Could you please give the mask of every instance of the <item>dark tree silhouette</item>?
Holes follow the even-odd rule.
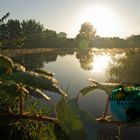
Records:
[[[76,37],[77,42],[78,40],[78,46],[81,47],[89,47],[95,35],[96,31],[92,24],[90,22],[86,22],[82,24],[81,27],[81,28],[78,35]]]
[[[10,48],[13,47],[22,46],[24,42],[24,38],[22,30],[20,23],[20,21],[18,20],[11,20],[13,19],[7,21],[9,22],[6,23],[2,23],[0,26],[0,40],[2,44],[3,47],[6,48],[4,47],[8,48],[6,47]]]
[[[37,22],[34,20],[26,20],[28,21],[23,20],[21,24],[23,33],[26,37],[27,36],[32,34],[41,33],[42,32],[44,28],[43,25],[42,25],[38,22]]]
[[[65,32],[61,32],[57,34],[57,37],[60,38],[67,38],[67,34]]]
[[[90,22],[86,22],[81,25],[81,29],[80,29],[79,33],[76,38],[79,39],[92,40],[95,35],[96,31],[92,24]]]
[[[9,12],[7,13],[0,19],[0,23],[4,22],[4,20],[5,20],[9,17],[10,13]]]

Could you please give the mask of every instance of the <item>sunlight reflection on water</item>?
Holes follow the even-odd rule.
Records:
[[[55,77],[59,82],[60,87],[66,90],[69,98],[73,98],[78,94],[80,90],[89,85],[90,85],[88,79],[91,78],[99,82],[118,82],[120,83],[124,81],[129,82],[140,82],[139,72],[140,62],[140,49],[96,49],[91,50],[74,50],[70,51],[61,49],[58,51],[54,51],[50,53],[49,52],[42,54],[27,55],[23,57],[16,58],[16,61],[26,66],[27,68],[32,70],[38,68],[42,68],[50,71],[55,73]],[[79,101],[80,107],[85,110],[88,111],[97,117],[102,115],[105,107],[107,97],[107,93],[101,89],[97,89],[84,96],[85,97],[80,96]],[[111,135],[111,139],[113,139],[113,133],[117,133],[116,126],[110,125],[105,126],[101,124],[101,131],[102,135]],[[127,129],[124,126],[123,131],[123,136],[126,138],[125,134],[129,135],[126,139],[134,137],[137,138],[139,133],[139,129],[135,127]],[[59,97],[58,95],[53,93],[47,92],[52,98],[51,102],[54,109],[55,104]],[[110,109],[109,112],[110,114]]]
[[[89,83],[88,79],[92,78],[98,82],[105,82],[108,80],[107,69],[109,68],[109,64],[113,62],[113,57],[119,58],[120,57],[124,57],[124,53],[114,53],[106,51],[107,52],[101,51],[94,51],[90,52],[89,50],[87,51],[78,51],[73,54],[74,55],[57,56],[57,61],[48,63],[44,62],[43,66],[43,70],[44,69],[51,71],[55,73],[55,77],[60,81],[59,85],[68,92],[68,97],[71,98],[76,97],[76,96],[82,88],[88,85],[89,85]],[[87,95],[86,97],[80,98],[79,104],[80,102],[81,107],[88,111],[97,115],[101,114],[103,112],[106,101],[107,95],[104,91],[100,90],[95,90]],[[57,95],[54,95],[55,99],[57,98]]]
[[[94,58],[92,65],[93,67],[92,72],[95,73],[99,73],[97,74],[101,73],[105,73],[103,72],[108,68],[109,64],[109,62],[111,62],[112,58],[111,60],[111,55],[109,54],[103,54],[99,55],[95,55]]]

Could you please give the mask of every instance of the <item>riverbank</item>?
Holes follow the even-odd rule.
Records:
[[[111,54],[115,52],[115,53],[119,53],[125,50],[125,53],[132,53],[130,52],[140,53],[140,48],[81,48],[83,49],[77,48],[29,48],[31,49],[27,48],[29,49],[25,48],[21,48],[17,49],[2,49],[0,50],[0,54],[1,54],[11,57],[15,57],[25,55],[35,54],[44,53],[57,51],[58,52],[64,52],[70,50],[74,51],[81,50],[92,50],[94,52],[106,52],[111,53]]]
[[[19,49],[12,49],[0,50],[0,54],[2,54],[10,57],[13,56],[11,57],[16,56],[27,54],[31,54],[42,53],[53,51],[58,49],[54,48],[40,48],[26,49],[21,48]]]

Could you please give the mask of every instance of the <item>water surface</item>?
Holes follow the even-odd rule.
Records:
[[[90,85],[88,79],[93,79],[100,83],[107,82],[113,82],[125,83],[123,82],[132,83],[136,83],[140,82],[140,76],[139,78],[140,68],[140,49],[102,49],[74,50],[70,49],[66,51],[61,49],[56,51],[45,53],[35,54],[16,57],[14,59],[19,62],[26,66],[28,69],[33,70],[37,68],[42,68],[50,71],[55,73],[55,77],[59,82],[59,86],[65,90],[66,90],[68,94],[68,98],[72,98],[76,97],[80,90],[89,85]],[[108,93],[100,89],[96,89],[85,96],[84,97],[80,96],[79,101],[80,107],[85,110],[91,112],[94,116],[98,117],[102,115],[104,111],[107,97],[108,97]],[[105,135],[110,136],[110,139],[115,139],[113,133],[118,136],[118,132],[116,126],[110,125],[106,125],[105,127],[101,125],[101,132]],[[140,139],[139,128],[135,127],[131,127],[128,131],[129,131],[129,136],[127,139],[131,139],[132,137],[136,139]],[[57,95],[50,93],[48,94],[52,96],[52,100],[55,101],[59,98]],[[126,127],[124,127],[123,130],[122,138],[126,139]],[[110,109],[107,113],[111,114]],[[110,129],[111,131],[112,134],[110,134]],[[133,136],[132,132],[135,133]]]

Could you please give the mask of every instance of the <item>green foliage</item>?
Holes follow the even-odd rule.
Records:
[[[39,89],[30,87],[27,87],[28,91],[29,91],[30,95],[34,96],[34,97],[43,99],[43,98],[47,100],[50,100],[50,97],[49,97],[43,92]]]
[[[96,31],[92,24],[88,22],[86,22],[82,24],[81,27],[81,28],[78,35],[77,36],[78,41],[79,40],[84,39],[88,41],[92,40],[95,35]]]
[[[21,115],[21,116],[25,114],[37,114],[34,116],[42,115],[46,115],[48,109],[46,109],[45,104],[39,103],[34,103],[32,104],[31,100],[31,96],[33,96],[38,98],[50,100],[50,99],[43,90],[47,90],[59,93],[59,94],[66,95],[56,84],[56,80],[53,78],[54,74],[46,71],[41,70],[36,70],[36,72],[35,72],[26,71],[25,67],[19,64],[14,63],[11,59],[5,56],[1,55],[0,58],[0,79],[1,77],[0,86],[0,116],[2,112],[3,113],[7,113],[7,115],[11,115],[11,113],[17,115]],[[5,117],[4,119],[1,115],[2,120],[0,123],[0,134],[3,135],[8,135],[5,139],[9,139],[9,138],[13,140],[16,138],[17,139],[29,139],[34,140],[38,139],[43,140],[51,140],[49,139],[55,140],[56,138],[55,134],[54,133],[54,125],[50,123],[46,123],[36,120],[26,120],[9,118],[9,120],[5,121]],[[37,71],[39,72],[38,74]]]
[[[35,95],[39,94],[47,99],[49,99],[50,98],[44,95],[42,91],[38,90],[41,89],[48,90],[54,92],[56,92],[63,95],[67,95],[55,84],[57,83],[56,79],[52,77],[53,75],[53,74],[46,71],[37,70],[39,71],[39,73],[31,71],[25,71],[25,69],[22,65],[18,64],[14,64],[14,63],[10,58],[1,55],[0,58],[0,68],[1,74],[0,76],[2,80],[6,80],[8,79],[13,81],[15,85],[17,85],[21,84],[25,85],[28,89],[28,90],[32,91],[32,96],[34,92],[35,94]],[[9,82],[8,85],[9,87]]]
[[[35,69],[34,72],[36,72],[40,74],[43,74],[47,76],[53,77],[54,75],[54,73],[44,70],[40,69]]]
[[[60,38],[65,38],[66,39],[67,38],[67,34],[63,32],[61,32],[57,34],[57,37]]]
[[[5,20],[9,17],[10,13],[9,12],[7,13],[0,19],[0,23],[4,22],[4,20]]]
[[[9,58],[5,56],[1,55],[0,56],[0,70],[5,70],[5,72],[6,74],[8,70],[12,70],[14,66],[14,65],[13,61]]]
[[[81,27],[81,28],[78,35],[77,34],[76,39],[78,43],[78,47],[83,48],[91,47],[90,46],[91,42],[93,39],[95,35],[96,31],[92,24],[88,22],[86,22],[82,24]]]
[[[6,94],[9,94],[10,96],[17,97],[19,96],[18,87],[19,85],[15,83],[11,82],[3,82],[5,83],[0,83],[0,90],[6,92]]]
[[[5,121],[4,117],[0,122],[0,134],[2,137],[3,135],[5,140],[13,140],[17,139],[26,140],[32,139],[30,140],[38,140],[36,139],[43,140],[48,140],[53,139],[51,140],[56,140],[56,137],[54,131],[54,124],[50,123],[45,123],[40,121],[34,120],[18,120],[10,119]],[[11,113],[18,113],[19,111],[18,100],[10,95],[11,94],[6,94],[1,91],[0,92],[0,113],[8,113],[9,111],[9,106],[10,108]],[[49,108],[44,104],[43,106],[39,100],[31,100],[31,98],[29,103],[25,104],[25,111],[27,111],[31,113],[37,113],[45,115],[49,113]],[[37,107],[40,106],[40,108]]]
[[[42,32],[44,28],[43,25],[42,25],[38,22],[37,22],[34,20],[26,20],[28,21],[23,20],[21,23],[22,30],[24,35],[27,36],[29,36],[33,34],[40,33]]]
[[[124,39],[117,37],[103,37],[95,36],[96,32],[96,30],[92,24],[88,22],[84,22],[81,26],[80,30],[76,37],[77,38],[67,38],[67,33],[63,32],[56,33],[56,31],[44,28],[43,25],[36,21],[32,19],[28,20],[24,20],[21,22],[18,20],[9,20],[5,23],[4,21],[9,17],[10,13],[6,13],[0,20],[0,48],[16,48],[21,47],[30,48],[59,47],[59,48],[66,47],[77,47],[77,46],[81,48],[93,47],[102,48],[122,48],[135,47],[139,47],[140,41],[140,35],[132,35],[126,39]]]
[[[21,24],[20,26],[20,21],[18,20],[11,20],[13,19],[7,21],[9,22],[6,23],[2,23],[0,26],[0,39],[2,43],[3,47],[9,47],[7,48],[14,47],[18,47],[23,45],[24,41],[24,37],[22,31]]]

